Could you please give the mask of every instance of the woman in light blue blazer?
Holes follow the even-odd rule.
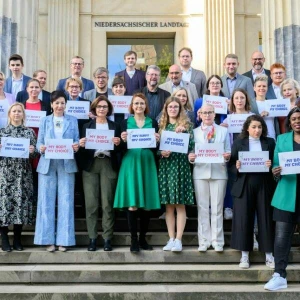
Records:
[[[43,245],[48,245],[47,251],[52,252],[56,251],[55,245],[58,245],[60,251],[67,251],[66,247],[75,245],[74,210],[74,192],[75,172],[77,172],[77,167],[75,159],[46,159],[45,155],[47,139],[72,139],[73,143],[72,147],[75,153],[79,148],[79,132],[76,118],[72,116],[64,114],[67,100],[66,95],[61,91],[55,91],[51,93],[51,105],[53,112],[50,116],[44,117],[41,121],[38,137],[37,148],[41,153],[41,157],[36,171],[39,173],[38,202],[37,214],[34,244]],[[58,210],[57,216],[57,220],[55,223],[55,213],[56,197]]]

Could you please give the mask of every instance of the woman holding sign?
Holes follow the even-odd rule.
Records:
[[[75,174],[77,171],[77,166],[74,158],[70,158],[70,151],[72,151],[71,157],[74,157],[73,152],[77,152],[79,148],[78,142],[79,136],[77,121],[75,117],[65,114],[67,98],[63,91],[55,91],[51,93],[51,107],[54,113],[42,119],[40,124],[37,147],[41,155],[37,169],[39,176],[37,218],[36,223],[34,243],[38,245],[49,245],[46,250],[53,253],[56,249],[54,245],[58,245],[60,251],[66,251],[68,246],[75,245],[74,210],[74,192]],[[58,208],[57,221],[55,217],[56,198]],[[56,157],[58,158],[46,158],[46,156]],[[69,157],[63,160],[62,156]],[[68,147],[70,141],[72,145]]]
[[[104,244],[104,251],[112,251],[111,240],[113,236],[114,216],[113,204],[119,166],[118,162],[118,158],[116,154],[117,149],[120,144],[120,128],[118,124],[112,121],[107,118],[113,113],[113,107],[110,101],[104,96],[100,96],[91,103],[91,111],[97,118],[84,125],[82,135],[80,141],[79,162],[83,170],[82,174],[86,208],[86,220],[90,242],[88,247],[88,251],[96,251],[97,230],[99,198],[99,190],[101,191],[101,195],[100,199],[102,208],[102,224]],[[111,150],[101,148],[100,142],[97,149],[86,148],[86,143],[90,139],[92,134],[94,140],[105,142],[103,145],[110,145]],[[110,142],[103,136],[110,131],[114,134]],[[93,133],[87,138],[88,134],[91,129]]]
[[[127,150],[123,158],[119,174],[114,203],[114,208],[121,209],[127,209],[128,224],[131,235],[131,241],[130,252],[139,252],[140,248],[147,250],[154,249],[147,242],[145,237],[147,232],[150,219],[149,210],[160,209],[159,193],[158,188],[157,172],[155,159],[156,143],[159,141],[158,126],[156,121],[146,116],[149,112],[149,108],[147,100],[144,94],[137,93],[133,95],[129,110],[132,116],[122,122],[121,127],[121,132],[122,146]],[[149,145],[145,148],[134,148],[128,149],[129,136],[127,130],[132,129],[138,132],[139,130],[155,128],[155,132],[151,139],[154,143],[154,148],[149,148]],[[140,217],[140,235],[138,241],[137,230],[137,224],[138,212]]]
[[[30,162],[28,158],[20,158],[20,156],[9,157],[5,157],[3,152],[6,147],[5,139],[11,138],[24,139],[29,139],[29,149],[23,150],[29,153],[29,158],[33,158],[38,154],[35,151],[36,141],[36,137],[33,130],[24,126],[25,118],[25,113],[24,106],[20,103],[15,103],[10,106],[8,113],[8,123],[7,127],[0,129],[0,136],[1,140],[0,151],[0,211],[0,227],[2,239],[2,250],[10,253],[11,249],[8,237],[8,226],[14,224],[14,234],[13,249],[20,251],[24,249],[21,243],[21,234],[23,224],[32,224],[33,212],[33,187],[31,167]],[[14,148],[20,148],[20,144],[19,146]]]
[[[201,125],[194,130],[194,134],[197,152],[189,154],[189,159],[191,163],[195,163],[193,173],[193,178],[198,211],[198,232],[199,246],[198,251],[202,252],[206,252],[211,245],[216,252],[222,252],[224,244],[223,219],[223,203],[226,190],[227,180],[227,169],[225,161],[229,160],[231,149],[227,129],[214,123],[215,114],[213,105],[208,104],[204,104],[197,113],[202,120]],[[204,162],[197,162],[197,157],[200,157],[200,153],[204,153]],[[207,144],[216,144],[210,151],[205,145]],[[206,149],[205,152],[201,152],[201,148]],[[215,163],[216,158],[221,162]],[[211,207],[211,216],[208,208]],[[212,155],[213,151],[217,153]]]
[[[271,203],[274,208],[273,219],[276,223],[274,248],[275,264],[275,271],[272,277],[264,288],[268,290],[275,290],[287,288],[286,271],[293,236],[296,224],[300,222],[300,169],[299,165],[300,149],[300,108],[296,107],[288,113],[287,120],[286,133],[278,136],[274,156],[273,168],[272,171],[274,176],[278,183]],[[299,153],[296,159],[291,159],[293,162],[290,167],[298,167],[294,174],[283,175],[283,170],[280,161],[279,155],[282,153],[287,152],[291,154],[296,151]]]
[[[229,168],[233,177],[233,183],[231,193],[234,199],[232,229],[231,247],[242,252],[242,256],[240,262],[239,267],[244,269],[249,268],[250,264],[249,259],[249,252],[253,250],[253,239],[255,214],[257,214],[259,250],[266,253],[266,266],[274,269],[274,259],[272,255],[274,239],[271,203],[275,185],[272,173],[270,169],[275,146],[274,139],[267,137],[267,127],[263,118],[258,115],[253,115],[248,117],[244,124],[240,138],[236,139],[233,144]],[[254,157],[250,156],[251,152],[256,152]],[[246,156],[245,160],[242,156]]]
[[[169,240],[167,244],[163,249],[165,251],[169,251],[178,252],[182,251],[182,237],[186,222],[186,214],[185,205],[190,205],[194,204],[193,188],[190,168],[187,155],[188,154],[162,150],[160,151],[161,157],[159,163],[159,180],[161,204],[166,204],[166,220],[169,236]],[[193,133],[193,126],[188,119],[184,109],[179,98],[170,96],[164,106],[162,116],[160,122],[160,133],[163,131],[172,131],[178,133],[185,133],[189,134],[189,138],[188,153],[192,150],[194,142]],[[175,209],[177,213],[177,218],[176,225],[177,231],[175,235]]]

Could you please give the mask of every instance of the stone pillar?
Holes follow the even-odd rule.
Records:
[[[8,59],[11,54],[18,53],[24,58],[24,73],[31,77],[36,68],[37,60],[37,31],[38,9],[38,1],[34,0],[11,0],[9,1],[0,1],[0,20],[1,52],[0,50],[1,69],[8,77],[10,74],[8,67]]]
[[[223,62],[226,55],[230,53],[235,53],[235,44],[234,15],[234,0],[205,0],[204,6],[204,20],[206,36],[206,72],[208,77],[213,74],[217,74],[221,76],[224,74]]]
[[[70,60],[73,56],[78,55],[79,41],[79,0],[48,0],[48,31],[47,50],[47,59],[48,81],[47,86],[49,90],[55,90],[58,80],[58,79],[66,77],[70,75]],[[86,46],[90,48],[90,45]]]
[[[293,78],[299,81],[300,79],[300,20],[299,16],[300,10],[300,1],[296,0],[263,0],[261,9],[262,11],[262,37],[263,51],[265,54],[267,60],[267,64],[270,65],[275,62],[278,62],[284,65],[287,69],[287,77]]]

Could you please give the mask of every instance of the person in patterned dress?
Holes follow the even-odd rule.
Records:
[[[14,224],[14,230],[13,250],[22,251],[23,247],[21,243],[22,224],[30,225],[32,224],[33,214],[33,184],[32,171],[30,161],[28,158],[17,158],[0,156],[0,225],[2,240],[2,250],[8,252],[12,251],[8,237],[8,226]],[[24,126],[25,116],[25,112],[23,104],[19,103],[13,103],[8,110],[8,125],[4,128],[0,128],[0,136],[1,140],[0,153],[5,137],[16,138],[24,138],[30,140],[29,153],[29,158],[33,158],[38,155],[35,150],[36,142],[36,137],[33,129]]]
[[[159,162],[159,176],[158,174],[160,192],[161,204],[166,204],[166,222],[169,236],[169,240],[167,244],[163,249],[165,251],[169,251],[178,252],[182,251],[182,237],[186,222],[186,214],[185,205],[190,205],[194,204],[193,187],[190,167],[188,159],[188,154],[178,153],[167,151],[160,151],[159,153],[161,156]],[[194,143],[193,132],[193,124],[190,122],[178,97],[171,96],[166,102],[164,106],[162,116],[160,120],[160,133],[165,130],[168,131],[174,131],[178,133],[190,133],[188,152],[190,152],[193,148]],[[175,235],[175,209],[177,213],[176,227],[177,231]]]

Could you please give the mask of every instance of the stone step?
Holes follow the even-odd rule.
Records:
[[[65,285],[37,284],[27,285],[23,284],[13,285],[1,285],[0,294],[1,299],[35,300],[46,299],[65,300],[78,299],[95,300],[106,299],[121,300],[125,299],[170,300],[180,300],[184,299],[195,300],[201,299],[202,300],[214,299],[229,300],[239,300],[243,299],[252,300],[292,300],[299,299],[300,288],[299,284],[289,284],[287,289],[274,292],[270,292],[263,289],[263,283],[258,284],[202,284],[160,284],[156,285],[152,284],[124,285],[96,284],[71,284]]]
[[[148,232],[147,235],[147,240],[151,245],[156,246],[165,246],[165,245],[169,239],[167,232]],[[129,246],[131,242],[130,233],[126,232],[115,232],[112,241],[112,246]],[[185,232],[182,239],[183,246],[198,246],[198,237],[196,232]],[[84,231],[80,232],[76,232],[76,246],[86,246],[89,242],[89,238],[87,232]],[[22,242],[24,246],[32,246],[34,238],[34,231],[22,232]],[[300,245],[300,238],[299,233],[295,233],[293,237],[292,245],[295,246]],[[230,246],[231,232],[224,232],[225,241],[225,245]],[[103,245],[102,233],[98,232],[99,236],[97,241],[99,245]],[[13,233],[10,231],[9,236],[12,244],[13,238]]]
[[[165,283],[183,284],[188,283],[213,283],[217,284],[222,283],[265,283],[270,279],[274,271],[262,264],[253,264],[250,269],[244,270],[239,268],[237,264],[194,264],[82,264],[78,265],[62,264],[55,264],[41,265],[37,264],[17,265],[0,265],[0,284],[19,284],[23,283],[32,284],[40,284],[89,283],[110,283],[119,284],[156,283],[160,284]],[[300,276],[300,264],[289,264],[288,269],[288,281],[298,283]]]
[[[23,264],[102,264],[106,265],[113,264],[191,264],[226,264],[230,263],[238,265],[241,255],[240,251],[234,250],[230,248],[225,248],[223,253],[217,253],[211,248],[205,253],[198,252],[196,247],[186,246],[181,253],[177,253],[166,251],[162,251],[162,247],[154,247],[154,251],[145,251],[141,250],[138,254],[134,254],[129,251],[129,247],[116,247],[110,252],[106,252],[101,249],[94,252],[89,252],[86,248],[70,247],[66,253],[58,251],[51,253],[47,252],[44,247],[35,247],[27,248],[23,251],[13,251],[9,253],[0,251],[0,265]],[[265,254],[254,250],[250,255],[250,262],[264,264],[265,260]],[[293,247],[291,250],[289,260],[290,263],[300,263],[300,254],[299,249]]]

